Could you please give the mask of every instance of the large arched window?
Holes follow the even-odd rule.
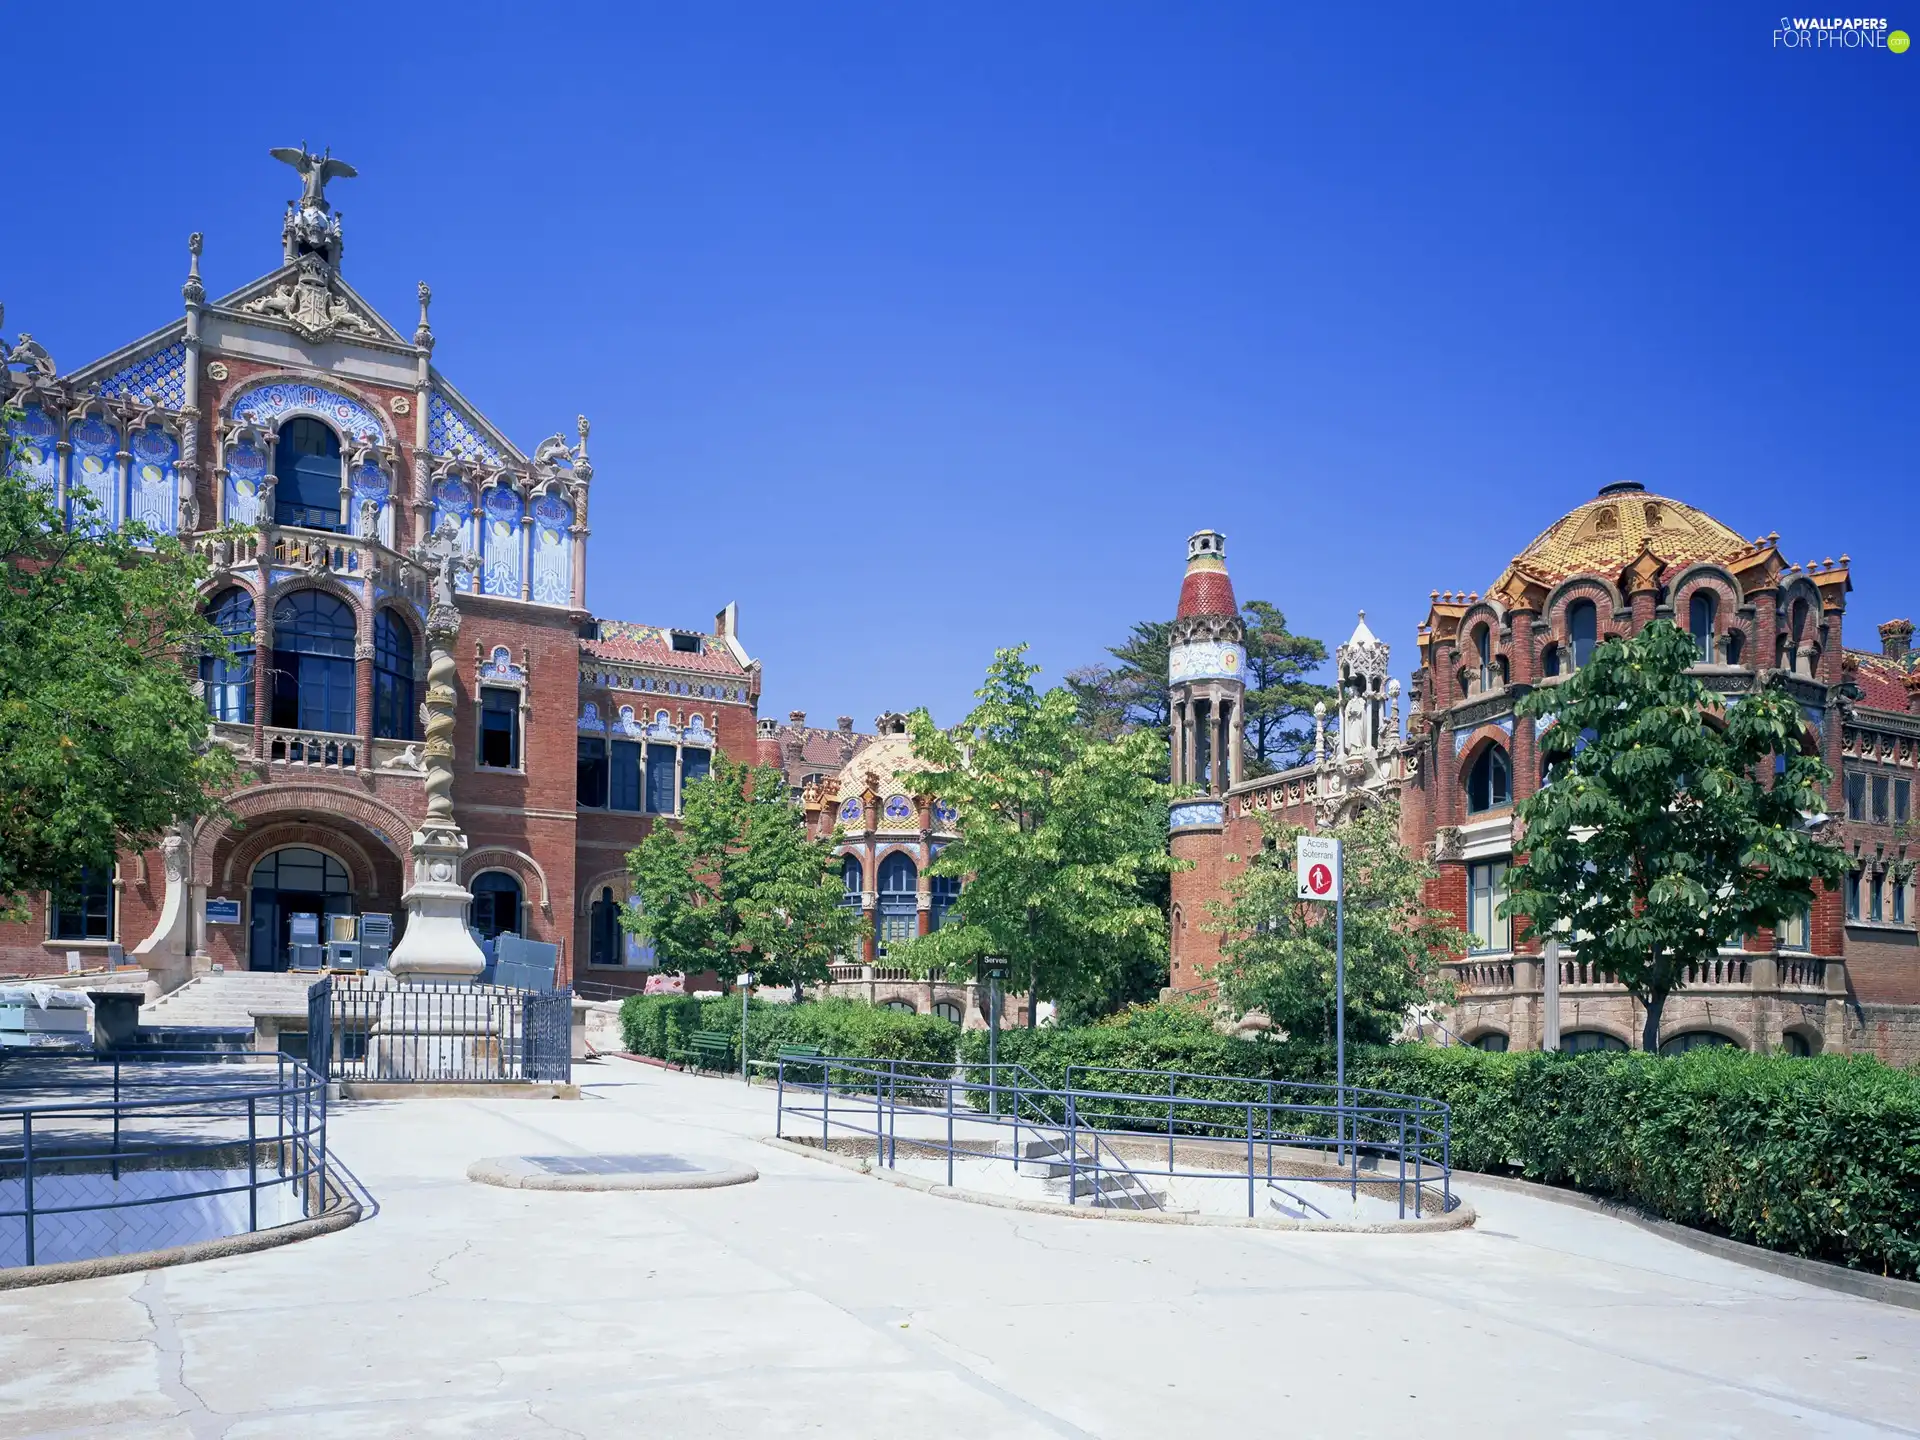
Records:
[[[487,871],[476,877],[469,888],[473,896],[471,925],[484,939],[491,940],[503,933],[520,934],[521,886],[515,877],[503,871]]]
[[[843,893],[842,904],[855,909],[861,908],[864,881],[864,874],[862,864],[856,856],[850,854],[843,857],[842,865]]]
[[[343,530],[340,497],[342,478],[339,440],[331,428],[317,419],[296,416],[279,433],[275,454],[275,520],[278,524],[330,530]]]
[[[1588,664],[1597,641],[1597,611],[1593,601],[1581,599],[1568,606],[1567,620],[1571,650],[1571,666],[1577,670]]]
[[[1701,663],[1714,663],[1715,622],[1717,609],[1715,597],[1710,591],[1699,590],[1694,593],[1689,603],[1689,628]]]
[[[895,851],[884,858],[879,867],[879,903],[876,919],[877,939],[883,946],[912,939],[917,932],[917,892],[918,872],[914,860],[904,852]]]
[[[1508,755],[1504,748],[1497,744],[1489,744],[1477,757],[1470,772],[1468,782],[1468,813],[1478,813],[1506,805],[1512,802]]]
[[[414,702],[414,641],[411,629],[393,610],[384,608],[376,614],[374,626],[375,651],[374,655],[373,732],[376,737],[410,740],[415,737],[416,708]]]
[[[351,608],[342,600],[320,591],[297,591],[282,598],[274,608],[272,724],[277,727],[309,729],[346,734],[354,730],[355,690],[355,622]]]
[[[255,605],[249,593],[235,587],[217,595],[209,609],[208,618],[225,643],[225,648],[204,654],[200,663],[201,682],[209,715],[218,722],[251,724],[253,719],[253,681],[255,630]]]

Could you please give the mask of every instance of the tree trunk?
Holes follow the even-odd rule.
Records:
[[[1670,992],[1664,990],[1651,990],[1646,1005],[1646,1011],[1642,1037],[1642,1049],[1649,1054],[1658,1054],[1660,1024],[1665,1002]]]
[[[1037,956],[1029,956],[1029,993],[1027,1026],[1031,1029],[1037,1027]]]

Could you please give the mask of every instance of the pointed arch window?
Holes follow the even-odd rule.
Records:
[[[1495,687],[1495,674],[1490,627],[1483,624],[1476,628],[1473,639],[1478,663],[1478,693],[1485,693]]]
[[[1578,669],[1587,666],[1597,642],[1597,609],[1592,601],[1581,599],[1569,606],[1567,614],[1572,667]]]
[[[216,596],[207,617],[222,638],[225,646],[202,656],[200,666],[203,693],[210,718],[223,723],[251,724],[253,720],[253,681],[255,634],[255,609],[252,597],[237,586]]]
[[[1710,591],[1698,590],[1692,595],[1689,606],[1689,629],[1702,664],[1714,663],[1715,624],[1717,611],[1716,598]]]
[[[275,520],[278,524],[336,531],[343,531],[340,497],[343,476],[339,438],[329,426],[313,417],[301,416],[291,419],[280,432],[275,451]]]
[[[1490,744],[1483,749],[1470,771],[1468,783],[1468,813],[1477,814],[1511,804],[1511,786],[1508,754],[1499,744]]]

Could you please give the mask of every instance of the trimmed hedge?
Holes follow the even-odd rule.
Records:
[[[1460,1169],[1511,1173],[1626,1201],[1665,1218],[1773,1249],[1906,1278],[1920,1278],[1920,1076],[1861,1057],[1789,1058],[1715,1048],[1670,1059],[1615,1051],[1573,1056],[1400,1045],[1350,1048],[1348,1084],[1426,1096],[1450,1104],[1453,1162]],[[1147,1008],[1100,1027],[1001,1032],[1000,1058],[1021,1063],[1047,1084],[1062,1084],[1067,1064],[1174,1070],[1258,1079],[1331,1082],[1334,1056],[1324,1047],[1289,1042],[1243,1041],[1215,1033],[1202,1016]],[[960,1046],[965,1061],[984,1061],[987,1037],[970,1031]],[[1221,1089],[1217,1098],[1246,1099],[1244,1088]],[[1182,1094],[1205,1096],[1204,1087],[1182,1086]]]
[[[892,1010],[852,1000],[830,999],[799,1004],[750,1002],[747,1033],[748,1059],[771,1060],[782,1045],[817,1046],[825,1055],[952,1064],[961,1027],[937,1017]],[[620,1011],[623,1041],[628,1052],[663,1059],[678,1058],[688,1035],[697,1030],[726,1033],[732,1040],[737,1062],[742,1007],[737,997],[698,999],[681,995],[629,996]]]

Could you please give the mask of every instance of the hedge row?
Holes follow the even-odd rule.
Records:
[[[1460,1169],[1505,1172],[1623,1200],[1663,1217],[1773,1249],[1908,1278],[1920,1278],[1920,1076],[1864,1058],[1761,1056],[1721,1047],[1674,1058],[1607,1052],[1576,1056],[1401,1045],[1349,1050],[1348,1084],[1432,1097],[1450,1105],[1453,1163]],[[1148,1008],[1101,1027],[1003,1032],[999,1057],[1022,1063],[1046,1084],[1061,1084],[1069,1063],[1264,1079],[1331,1082],[1334,1057],[1322,1046],[1232,1039],[1214,1032],[1202,1017]],[[969,1032],[961,1043],[963,1060],[985,1059],[985,1036]],[[1219,1087],[1218,1098],[1247,1099],[1246,1086]],[[1183,1084],[1182,1095],[1207,1095],[1206,1087]]]
[[[783,1045],[815,1046],[828,1056],[837,1056],[950,1063],[955,1059],[960,1027],[938,1017],[891,1010],[856,1001],[832,999],[796,1005],[751,1001],[747,1029],[748,1059],[767,1060]],[[682,995],[632,996],[622,1003],[620,1015],[624,1045],[630,1053],[664,1059],[682,1059],[688,1036],[695,1031],[723,1032],[731,1038],[733,1062],[738,1064],[741,1005],[737,998],[698,999]]]

